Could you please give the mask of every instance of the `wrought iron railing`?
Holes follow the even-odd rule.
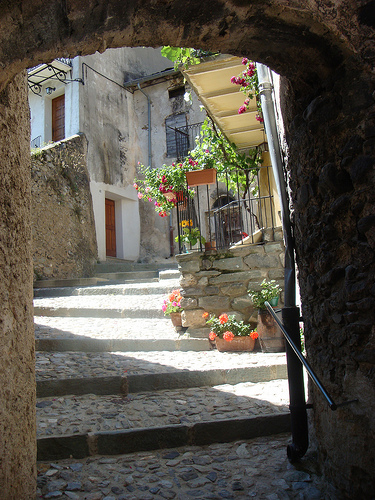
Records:
[[[189,124],[178,128],[174,128],[176,145],[176,151],[177,161],[183,161],[187,157],[189,152],[195,147],[197,139],[199,141],[200,136],[200,132],[203,122],[199,122],[201,123]]]
[[[195,194],[192,198],[186,193],[180,193],[177,204],[177,219],[179,252],[227,249],[234,246],[261,241],[266,230],[270,233],[273,240],[276,218],[273,194],[270,185],[271,167],[260,167],[256,172],[252,182],[245,196],[240,196],[240,186],[236,192],[229,188],[229,176],[226,183],[217,180],[216,184],[194,187]],[[231,180],[237,177],[231,173]]]

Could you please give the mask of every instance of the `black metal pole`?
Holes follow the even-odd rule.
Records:
[[[286,351],[288,379],[294,383],[289,383],[289,392],[291,420],[292,442],[287,448],[287,453],[289,460],[294,461],[299,460],[306,452],[308,448],[308,426],[306,408],[304,385],[303,372],[301,363],[288,342],[286,342]],[[299,324],[300,313],[298,307],[283,307],[282,314],[283,324],[300,353],[301,347]]]
[[[257,63],[257,67],[259,82],[259,90],[266,133],[268,141],[272,166],[280,200],[285,244],[285,263],[284,280],[285,284],[284,297],[285,306],[282,313],[284,323],[286,330],[291,332],[292,341],[301,349],[299,330],[299,310],[296,306],[295,291],[296,278],[294,254],[294,241],[292,233],[289,210],[289,206],[283,169],[280,146],[277,132],[275,112],[272,95],[272,86],[269,69],[262,64]],[[287,450],[288,458],[292,461],[298,460],[306,453],[308,446],[308,431],[306,405],[303,378],[303,369],[297,356],[291,348],[287,345],[287,362],[290,402],[292,441]]]

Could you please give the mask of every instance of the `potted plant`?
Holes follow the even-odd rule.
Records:
[[[175,241],[189,245],[190,248],[194,247],[198,242],[202,244],[203,245],[205,245],[206,240],[205,239],[201,234],[199,228],[194,227],[183,227],[182,229],[183,233],[178,236],[175,237]]]
[[[187,183],[189,187],[194,187],[202,185],[214,184],[216,181],[216,169],[211,165],[212,161],[208,162],[203,162],[201,157],[201,162],[192,158],[187,158],[189,159],[185,160],[192,169],[186,172],[186,177]]]
[[[279,284],[277,284],[275,280],[268,281],[264,279],[261,284],[261,290],[255,291],[249,290],[248,293],[254,305],[257,309],[266,310],[265,303],[267,300],[273,307],[277,306],[278,302],[279,295],[282,290]]]
[[[256,339],[258,338],[258,333],[252,329],[250,325],[236,319],[234,315],[227,316],[226,312],[217,317],[206,312],[203,314],[203,318],[206,319],[206,325],[210,326],[210,330],[209,337],[210,341],[215,342],[217,348],[219,352],[228,351],[252,351],[254,348]]]
[[[165,316],[170,316],[174,327],[178,330],[182,327],[182,321],[181,317],[182,309],[180,304],[182,297],[179,290],[177,289],[172,291],[164,301],[162,306],[162,310]]]
[[[265,306],[265,302],[268,301],[273,307],[277,306],[279,295],[281,291],[281,287],[277,284],[275,280],[264,280],[261,284],[261,290],[255,291],[249,290],[248,293],[255,307],[258,308],[258,321],[257,332],[258,330],[260,344],[263,352],[280,352],[285,351],[285,340],[281,331],[276,322],[268,311]]]
[[[185,199],[186,195],[193,197],[195,193],[193,189],[187,187],[185,174],[189,167],[184,163],[173,164],[170,166],[164,165],[160,168],[151,168],[138,163],[138,170],[140,174],[140,178],[135,178],[133,186],[137,191],[138,198],[143,201],[153,203],[155,211],[162,217],[166,217],[177,204],[177,202]]]

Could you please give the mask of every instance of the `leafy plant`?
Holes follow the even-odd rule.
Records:
[[[200,230],[197,228],[184,227],[183,230],[183,234],[180,235],[175,237],[175,241],[178,242],[189,244],[192,246],[196,245],[198,241],[202,243],[204,245],[206,241],[204,237],[200,234]]]
[[[175,70],[181,65],[182,65],[186,68],[192,65],[198,64],[205,58],[209,56],[213,56],[218,54],[217,52],[205,51],[201,49],[188,48],[165,46],[163,46],[161,50],[161,54],[165,57],[172,61],[173,61]]]
[[[197,162],[200,168],[216,168],[219,180],[228,184],[229,189],[238,190],[245,197],[257,173],[261,163],[261,153],[256,149],[249,150],[246,154],[239,152],[237,147],[234,143],[230,143],[222,133],[217,128],[212,120],[206,119],[201,127],[200,136],[196,141],[196,147],[189,153],[192,160]],[[257,193],[253,192],[254,196]]]
[[[209,339],[213,341],[216,337],[223,338],[228,341],[232,341],[235,336],[251,336],[252,340],[258,338],[258,333],[252,329],[250,325],[246,324],[242,321],[237,321],[234,315],[229,316],[224,313],[217,317],[214,315],[210,315],[207,311],[202,315],[206,320],[206,325],[208,325],[212,328],[209,334]]]
[[[248,290],[249,295],[255,307],[259,309],[266,309],[265,302],[268,301],[268,302],[274,298],[278,297],[282,290],[279,284],[274,280],[267,281],[265,278],[261,284],[261,291],[256,291]]]
[[[180,290],[177,289],[172,291],[164,301],[162,307],[163,313],[167,316],[171,314],[171,313],[182,312],[182,308],[181,308],[180,304],[182,297],[180,293]]]

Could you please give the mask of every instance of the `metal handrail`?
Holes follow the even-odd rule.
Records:
[[[312,380],[323,395],[327,402],[331,410],[334,411],[339,407],[347,405],[359,401],[356,399],[336,404],[326,390],[316,374],[308,362],[297,347],[292,340],[290,336],[277,316],[274,311],[271,305],[266,300],[265,304],[266,308],[278,325],[289,344],[300,361],[303,364]]]

